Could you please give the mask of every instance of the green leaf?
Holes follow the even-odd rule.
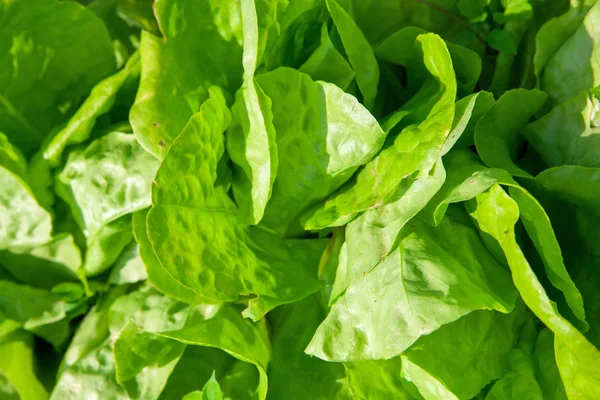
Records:
[[[240,2],[230,0],[219,2],[204,0],[178,0],[167,2],[158,2],[154,10],[160,28],[166,40],[144,31],[141,38],[140,51],[142,68],[140,87],[134,104],[130,113],[130,121],[137,139],[144,148],[158,158],[163,158],[168,148],[185,126],[189,119],[209,96],[208,89],[214,84],[232,92],[240,85],[242,76],[241,59],[242,61],[240,14]],[[207,47],[213,50],[207,52]]]
[[[321,0],[307,0],[287,2],[281,0],[269,1],[262,1],[268,4],[272,3],[277,6],[276,24],[271,25],[268,40],[268,45],[263,58],[260,71],[269,71],[284,66],[297,68],[309,58],[312,53],[319,47],[320,32],[327,19],[327,8],[325,2]],[[264,13],[260,9],[265,7],[259,4],[259,16]]]
[[[401,371],[402,365],[400,357],[396,357],[389,360],[346,362],[344,365],[348,379],[348,383],[352,391],[354,398],[362,400],[391,396],[395,399],[402,400],[412,400],[413,398],[403,386],[403,379],[401,375]]]
[[[89,395],[105,396],[116,398],[124,398],[127,392],[116,382],[114,364],[109,336],[109,308],[115,300],[125,293],[126,287],[122,286],[114,288],[104,295],[85,317],[79,326],[64,356],[58,375],[56,384],[53,389],[51,396],[51,400],[68,399],[82,399]]]
[[[598,194],[598,169],[574,166],[563,166],[549,169],[537,176],[534,189],[551,217],[565,258],[565,263],[569,268],[575,282],[583,297],[590,326],[590,330],[585,335],[594,345],[599,346],[600,326],[598,318],[598,300],[596,288],[599,276],[590,265],[595,265],[598,256],[595,250],[595,239],[598,233],[598,207],[595,198]]]
[[[82,151],[72,152],[69,157],[65,166],[57,176],[56,191],[68,203],[77,222],[87,238],[88,252],[84,265],[88,275],[96,275],[102,272],[114,262],[120,252],[131,240],[131,226],[130,219],[127,215],[150,205],[150,183],[158,166],[158,162],[138,144],[133,135],[119,132],[113,132],[95,141]],[[106,252],[111,252],[107,261],[103,259]],[[96,258],[103,260],[92,262]]]
[[[514,89],[506,92],[498,100],[481,118],[477,124],[475,132],[475,145],[482,160],[490,167],[505,169],[513,175],[518,177],[531,178],[530,174],[517,166],[515,162],[520,142],[519,134],[529,120],[543,105],[547,97],[545,93],[535,90]],[[508,114],[511,118],[505,118]]]
[[[149,186],[159,163],[140,147],[132,134],[113,132],[95,141],[82,151],[71,153],[65,166],[57,177],[57,191],[70,206],[77,221],[89,241],[107,224],[123,216],[150,206],[150,193]]]
[[[132,23],[139,26],[143,29],[157,35],[161,33],[153,12],[153,0],[118,0],[118,12],[128,23]]]
[[[244,41],[243,56],[244,80],[254,75],[261,63],[266,50],[270,48],[279,33],[280,27],[278,16],[287,6],[287,2],[279,0],[242,0],[241,5],[241,11],[243,34]]]
[[[23,155],[8,139],[5,134],[0,132],[0,166],[5,168],[12,172],[17,176],[24,177],[27,169],[27,163]]]
[[[474,145],[474,139],[476,126],[481,118],[494,104],[494,99],[491,93],[485,91],[481,91],[465,97],[456,102],[455,109],[455,114],[452,126],[452,130],[449,135],[442,149],[442,155],[447,154],[451,149],[466,148]]]
[[[504,30],[499,29],[495,29],[487,36],[486,40],[491,47],[496,50],[502,53],[513,54],[517,54],[517,47],[511,35]]]
[[[519,340],[518,346],[510,352],[508,359],[510,366],[510,371],[502,378],[494,383],[493,387],[486,397],[486,400],[508,400],[526,397],[534,399],[543,399],[542,391],[536,379],[536,373],[534,367],[533,354],[534,342],[536,338],[536,331],[532,320],[529,320],[522,330]]]
[[[3,397],[1,398],[8,400],[19,400],[20,398],[16,388],[10,382],[4,373],[0,371],[0,393]]]
[[[125,389],[116,382],[115,375],[115,365],[112,353],[110,339],[108,337],[100,343],[90,347],[82,356],[71,365],[64,369],[58,378],[50,397],[51,400],[75,400],[79,399],[83,400],[92,395],[112,398],[117,399],[125,399],[129,398]]]
[[[363,97],[363,102],[366,108],[370,110],[374,105],[380,76],[379,73],[379,67],[373,51],[360,29],[353,20],[351,16],[334,0],[327,0],[326,3],[334,23],[338,31],[349,61],[355,72],[357,84]]]
[[[231,366],[225,375],[220,380],[220,384],[225,398],[238,399],[254,399],[258,397],[256,382],[260,380],[260,374],[256,367],[249,363],[236,360]]]
[[[420,367],[409,360],[403,359],[402,368],[402,375],[404,380],[407,381],[416,386],[416,383],[420,383],[419,393],[424,399],[431,400],[441,398],[451,400],[457,400],[459,399],[438,380]]]
[[[242,318],[237,309],[231,306],[223,306],[216,310],[209,308],[205,310],[205,315],[194,314],[186,323],[182,329],[159,333],[163,337],[173,339],[188,345],[194,345],[220,348],[238,359],[255,366],[259,373],[259,382],[256,390],[259,399],[265,399],[267,390],[267,380],[266,367],[269,359],[270,347],[267,330],[264,322],[254,323]]]
[[[549,218],[538,201],[527,192],[510,186],[510,195],[519,206],[520,218],[523,223],[528,234],[533,242],[535,247],[542,258],[546,272],[551,283],[564,294],[567,303],[577,318],[584,324],[583,326],[587,328],[582,296],[570,277],[566,267],[564,263],[559,244],[556,238]]]
[[[59,294],[5,280],[0,282],[0,317],[3,323],[7,320],[11,320],[14,327],[21,327],[45,339],[56,347],[62,346],[69,336],[68,320],[86,310],[81,310],[79,301],[70,302]]]
[[[0,226],[0,249],[25,248],[44,244],[51,240],[52,223],[50,214],[36,200],[30,188],[24,180],[13,172],[0,165],[0,179],[2,190],[0,194],[0,214],[3,222]]]
[[[298,300],[318,290],[320,285],[316,272],[319,258],[326,244],[323,240],[284,240],[261,228],[249,229],[239,221],[234,204],[225,194],[222,187],[215,187],[217,162],[223,152],[222,135],[230,116],[222,97],[215,90],[214,95],[190,121],[183,133],[177,138],[158,171],[153,188],[153,208],[149,211],[147,219],[147,234],[159,263],[176,281],[203,297],[215,301],[234,301],[242,294],[255,293],[258,297],[250,301],[245,315],[257,320],[275,306]],[[174,234],[195,225],[199,228],[184,235]],[[290,263],[291,255],[295,253],[294,262]],[[199,160],[186,166],[189,160]],[[182,256],[187,257],[186,261],[182,263]]]
[[[121,88],[129,86],[136,83],[139,79],[140,69],[140,58],[138,53],[135,53],[128,61],[124,68],[115,74],[103,80],[95,86],[86,100],[68,122],[65,127],[58,131],[49,143],[43,147],[43,157],[48,163],[50,167],[56,167],[60,164],[63,153],[66,147],[85,142],[90,136],[98,118],[110,111],[115,102]]]
[[[306,352],[329,361],[351,361],[379,359],[388,359],[402,353],[422,336],[430,333],[472,311],[479,309],[493,309],[508,313],[513,307],[516,294],[503,267],[497,263],[485,248],[466,216],[458,210],[454,210],[436,229],[413,219],[402,231],[398,246],[373,269],[351,283],[345,292],[333,305],[329,314],[316,332]],[[396,340],[388,340],[391,334]],[[364,325],[361,320],[370,322]]]
[[[457,1],[435,0],[422,1],[414,0],[401,1],[377,0],[347,0],[351,5],[358,24],[370,43],[379,44],[388,36],[402,27],[415,26],[430,32],[435,32],[446,39],[453,41],[468,31],[468,24],[460,18]]]
[[[407,113],[407,117],[401,125],[390,127],[399,129],[413,123],[418,123],[446,107],[454,101],[457,94],[457,77],[463,78],[472,74],[465,69],[465,73],[451,71],[453,66],[452,53],[458,47],[445,42],[435,35],[429,34],[418,28],[408,27],[399,30],[392,35],[376,49],[376,54],[385,60],[406,67],[407,88],[412,97],[405,102],[398,111]],[[458,71],[462,71],[463,61],[468,58],[462,51],[458,49],[456,61]],[[469,71],[477,71],[478,59],[470,61]]]
[[[536,78],[540,78],[544,68],[548,62],[569,38],[577,29],[595,1],[590,0],[586,1],[565,1],[563,5],[568,7],[567,11],[549,20],[544,24],[540,28],[536,35],[535,42],[534,67]]]
[[[558,105],[542,118],[526,126],[524,135],[546,164],[551,167],[563,165],[578,165],[588,167],[600,167],[600,161],[597,151],[600,147],[598,130],[592,120],[594,113],[594,101],[586,92],[582,92],[577,95]]]
[[[519,217],[518,206],[497,184],[466,204],[471,215],[477,222],[480,230],[492,236],[501,246],[505,254],[513,276],[513,280],[525,303],[544,324],[555,333],[555,348],[557,364],[568,396],[575,399],[592,398],[600,394],[600,367],[598,363],[600,353],[584,336],[559,314],[554,303],[550,300],[522,252],[515,238],[514,225]]]
[[[64,281],[76,281],[80,279],[80,268],[82,264],[81,252],[74,242],[73,235],[61,233],[55,236],[48,242],[39,246],[0,252],[0,261],[10,273],[24,283],[37,287],[48,289]]]
[[[401,184],[395,197],[400,198],[383,206],[370,210],[365,211],[362,215],[347,225],[346,230],[346,241],[341,250],[340,260],[331,294],[331,301],[338,297],[348,286],[351,282],[369,271],[385,257],[394,247],[399,234],[404,226],[423,208],[442,185],[445,178],[445,171],[440,159],[436,165],[432,174],[412,181],[407,179]]]
[[[566,13],[558,18],[551,20],[540,30],[536,39],[536,50],[535,61],[540,88],[547,93],[553,104],[562,103],[581,92],[599,84],[598,77],[598,67],[594,60],[598,58],[597,27],[597,22],[600,17],[600,5],[594,1],[585,0],[583,1],[572,2],[572,8]]]
[[[181,303],[157,292],[147,284],[123,297],[124,291],[115,289],[86,317],[78,331],[65,357],[64,366],[52,398],[84,398],[91,393],[101,393],[112,398],[158,398],[162,391],[173,394],[171,373],[199,371],[210,365],[209,374],[220,362],[225,369],[231,364],[230,357],[221,351],[211,356],[212,352],[190,352],[191,359],[184,356],[184,350],[190,345],[217,348],[257,367],[261,378],[253,381],[253,392],[258,391],[260,399],[264,399],[266,392],[266,375],[265,370],[270,351],[266,327],[263,322],[256,324],[242,318],[238,310],[232,306],[202,305],[193,306]],[[205,364],[193,366],[193,359]],[[182,371],[177,368],[180,362],[184,362]],[[194,389],[185,390],[176,399]]]
[[[112,269],[108,278],[108,282],[114,285],[119,285],[139,282],[147,279],[147,275],[144,263],[140,255],[139,246],[135,243],[130,243],[120,255]]]
[[[298,70],[309,75],[315,81],[319,80],[332,83],[344,90],[348,88],[352,81],[355,77],[355,73],[351,66],[337,49],[329,36],[326,23],[321,28],[320,42],[319,46],[301,66]]]
[[[528,192],[517,184],[506,171],[493,168],[484,168],[472,153],[465,151],[452,152],[445,158],[448,173],[446,181],[421,214],[424,219],[430,223],[436,225],[440,222],[449,204],[470,200],[495,184],[509,185],[511,197],[518,203],[520,211],[520,218],[536,249],[542,258],[545,270],[553,286],[562,291],[568,304],[578,319],[585,325],[585,313],[581,294],[571,279],[563,261],[563,257],[550,220],[539,202]]]
[[[543,329],[539,334],[536,342],[533,357],[535,365],[535,371],[538,382],[543,394],[543,399],[560,400],[567,400],[564,386],[561,380],[554,353],[554,338],[552,332],[547,329]]]
[[[87,5],[88,9],[94,12],[104,23],[108,31],[113,43],[114,53],[117,63],[117,68],[121,68],[133,54],[139,45],[139,41],[140,31],[129,19],[124,16],[119,7],[120,0],[105,0],[101,1],[96,1]]]
[[[599,99],[600,97],[600,85],[589,89],[589,92],[597,99]]]
[[[272,354],[268,369],[269,381],[268,399],[288,398],[292,400],[314,399],[319,400],[339,400],[352,398],[347,385],[343,368],[340,364],[326,362],[302,353],[313,334],[325,315],[324,310],[315,295],[295,303],[279,307],[269,314],[272,331]]]
[[[181,400],[222,400],[223,396],[222,392],[217,380],[216,381],[214,370],[213,374],[207,382],[201,391],[192,392],[184,396]]]
[[[446,41],[446,45],[451,56],[457,79],[459,97],[465,96],[471,94],[478,80],[482,70],[482,62],[480,56],[468,48]],[[415,40],[419,35],[427,33],[427,31],[416,27],[409,26],[401,29],[391,35],[375,49],[376,56],[390,62],[405,66],[409,66],[413,61],[411,55]]]
[[[5,374],[0,371],[0,393],[4,399],[9,400],[20,400],[19,394],[16,389],[8,379]]]
[[[498,13],[494,14],[494,20],[499,23],[505,23],[511,21],[521,21],[531,19],[533,14],[533,9],[532,5],[529,0],[502,0],[502,5],[504,9],[503,13]]]
[[[127,391],[132,398],[157,398],[166,384],[169,376],[172,372],[184,351],[185,345],[181,343],[161,337],[155,334],[141,330],[134,322],[130,321],[119,334],[113,345],[113,351],[115,362],[116,379]]]
[[[118,219],[109,223],[101,228],[94,237],[93,236],[87,244],[82,270],[88,276],[92,276],[100,274],[110,268],[117,260],[120,254],[133,239],[132,234],[131,215],[125,215]]]
[[[519,80],[521,79],[523,74],[528,74],[530,69],[525,69],[522,73],[520,67],[521,63],[527,63],[527,61],[523,62],[524,51],[518,54],[517,50],[526,46],[533,46],[530,41],[527,35],[530,21],[517,21],[508,21],[504,26],[502,30],[494,29],[492,33],[498,32],[496,37],[490,34],[487,39],[495,39],[495,45],[500,52],[495,57],[495,66],[487,90],[493,93],[496,97],[500,97],[504,92],[514,87],[522,86]]]
[[[284,232],[302,210],[327,196],[349,179],[352,174],[375,155],[384,143],[385,135],[375,118],[351,95],[345,93],[335,85],[322,82],[314,82],[309,76],[288,68],[281,68],[256,78],[265,92],[273,101],[273,123],[277,134],[276,142],[280,159],[271,197],[266,207],[263,224],[275,230]]]
[[[269,0],[259,0],[259,6],[264,6],[266,12],[258,16],[255,0],[243,0],[242,11],[244,43],[243,54],[244,82],[236,97],[236,102],[233,108],[234,116],[234,123],[228,135],[227,150],[232,160],[238,167],[238,174],[233,186],[235,197],[240,206],[243,218],[251,224],[258,224],[263,216],[266,205],[271,195],[272,186],[276,176],[279,161],[278,150],[275,144],[275,129],[272,121],[271,100],[263,91],[254,78],[255,73],[265,49],[271,28],[277,28],[276,20],[272,14],[276,12],[278,2]]]
[[[202,391],[202,400],[222,400],[223,396],[219,385],[217,381],[214,373],[207,382],[204,387]]]
[[[140,257],[144,264],[148,280],[157,290],[177,300],[193,304],[209,302],[205,298],[197,294],[174,279],[164,268],[161,264],[155,253],[151,243],[148,238],[146,221],[148,213],[146,210],[134,213],[133,218],[133,232],[138,246]]]
[[[233,375],[238,379],[236,388],[239,392],[254,393],[258,379],[258,372],[253,365],[238,360],[220,349],[200,346],[186,346],[185,352],[179,360],[159,398],[160,400],[179,399],[191,392],[200,393],[204,385],[214,372],[221,385]],[[232,391],[222,387],[225,397],[233,398]],[[249,371],[242,370],[236,367],[238,363],[249,367]]]
[[[82,97],[87,95],[96,83],[112,73],[115,67],[112,43],[103,22],[83,6],[75,2],[58,2],[54,0],[35,0],[26,3],[12,0],[1,3],[0,10],[3,21],[0,31],[0,42],[6,51],[0,62],[0,68],[3,72],[0,77],[0,128],[16,146],[29,155],[40,145],[44,137],[54,127],[67,119]],[[59,25],[56,21],[64,21]]]
[[[459,0],[458,7],[462,15],[464,15],[468,19],[473,22],[478,22],[483,20],[487,17],[486,7],[490,4],[490,0]]]
[[[275,141],[276,132],[273,123],[272,102],[253,77],[249,77],[236,95],[236,101],[232,109],[234,118],[234,122],[227,134],[227,151],[232,160],[236,165],[236,174],[233,184],[234,195],[244,217],[250,224],[257,224],[263,217],[266,205],[271,195],[272,187],[276,177],[279,160],[278,150]]]
[[[510,314],[504,314],[494,311],[474,311],[455,321],[441,327],[429,335],[421,337],[402,357],[403,368],[407,369],[412,381],[424,397],[428,398],[426,393],[430,390],[428,383],[432,382],[450,393],[449,398],[473,398],[491,381],[504,375],[509,369],[509,354],[519,338],[519,333],[525,321],[525,308],[520,302]],[[470,375],[456,374],[460,370],[470,370]],[[416,377],[413,371],[418,371]]]
[[[456,81],[452,70],[450,57],[443,41],[436,35],[429,34],[418,37],[423,48],[424,60],[428,69],[435,78],[430,83],[435,92],[434,96],[427,95],[428,100],[435,99],[433,106],[428,112],[430,116],[414,125],[409,125],[395,138],[394,143],[386,147],[360,170],[357,177],[330,196],[322,203],[308,210],[303,216],[304,228],[309,229],[321,229],[328,226],[340,226],[352,220],[358,212],[385,204],[388,202],[404,179],[428,175],[440,155],[441,149],[450,129],[454,112],[454,98],[456,94]],[[418,107],[423,107],[418,94],[408,104],[409,113],[412,102],[419,103]],[[424,89],[424,93],[431,93],[431,90]]]
[[[21,331],[17,331],[9,335],[0,338],[0,371],[5,378],[18,394],[16,398],[36,400],[44,400],[48,398],[48,394],[46,389],[35,375],[35,364],[33,349],[33,337],[28,333]],[[0,390],[0,394],[5,398],[5,392]]]

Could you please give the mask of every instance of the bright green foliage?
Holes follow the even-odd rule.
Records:
[[[600,0],[0,0],[0,399],[13,400],[472,400],[600,400],[600,143],[600,55]]]

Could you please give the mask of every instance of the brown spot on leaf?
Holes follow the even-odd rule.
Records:
[[[155,127],[160,127],[160,123],[156,122],[154,122],[153,125]]]
[[[166,146],[166,142],[164,140],[160,140],[158,144],[159,144],[160,147],[164,147]]]

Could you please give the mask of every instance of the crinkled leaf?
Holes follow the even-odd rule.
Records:
[[[79,225],[90,242],[99,231],[109,223],[123,216],[150,206],[150,183],[158,166],[158,162],[138,144],[133,135],[119,132],[113,132],[95,141],[82,151],[71,153],[65,166],[57,177],[57,191],[69,205]]]
[[[162,158],[173,141],[184,128],[189,118],[199,109],[201,104],[209,97],[208,90],[212,85],[218,85],[233,92],[241,83],[242,73],[241,63],[242,57],[239,32],[241,28],[239,21],[240,5],[238,1],[230,0],[219,2],[204,0],[186,0],[166,1],[162,0],[155,3],[154,10],[161,30],[166,40],[146,31],[142,32],[140,51],[142,67],[140,87],[130,114],[130,121],[136,136],[144,148],[157,157]],[[233,18],[222,18],[230,14]]]
[[[0,224],[0,249],[31,247],[44,244],[51,240],[52,223],[50,214],[39,204],[26,182],[12,171],[0,166],[0,180],[2,189],[0,193],[0,214],[2,218]]]
[[[450,56],[442,40],[436,35],[428,34],[419,37],[428,70],[437,78],[432,86],[436,91],[434,97],[436,101],[431,111],[431,115],[419,124],[406,127],[396,138],[393,144],[385,148],[361,170],[355,178],[320,204],[311,209],[303,216],[305,229],[319,229],[329,226],[339,226],[354,218],[358,212],[388,203],[402,181],[407,178],[427,175],[439,157],[443,144],[450,130],[454,111],[454,98],[456,94],[456,81],[452,72]]]
[[[245,315],[257,320],[275,306],[298,300],[318,290],[320,285],[316,273],[319,257],[326,243],[320,240],[284,240],[260,228],[249,229],[239,221],[236,208],[220,187],[214,187],[216,179],[216,164],[223,151],[223,131],[230,118],[222,96],[214,91],[214,97],[207,101],[174,143],[158,171],[153,188],[153,207],[147,216],[147,233],[156,257],[168,274],[181,284],[198,294],[213,301],[234,301],[242,294],[257,294],[257,298],[251,300]],[[174,234],[175,231],[186,230],[190,225],[199,228],[184,235]],[[295,262],[289,263],[293,253]]]
[[[365,212],[359,217],[346,226],[346,242],[343,248],[331,295],[331,301],[338,297],[347,287],[350,283],[372,269],[384,257],[394,248],[398,236],[402,228],[423,208],[442,185],[445,179],[445,171],[440,159],[430,175],[411,180],[404,180],[400,186],[396,195],[398,199],[380,207]]]
[[[370,271],[351,283],[343,295],[336,301],[327,317],[316,332],[306,351],[311,354],[327,360],[352,361],[375,359],[387,359],[402,353],[420,337],[436,330],[441,326],[477,309],[493,309],[508,313],[513,307],[516,294],[505,271],[489,253],[464,214],[455,209],[451,216],[447,216],[437,228],[433,228],[415,219],[405,226],[398,247]]]
[[[385,134],[373,116],[351,95],[345,93],[333,84],[312,81],[309,76],[288,68],[282,68],[256,78],[264,91],[273,101],[273,123],[277,134],[276,142],[280,159],[272,194],[266,208],[263,224],[277,230],[285,230],[300,211],[324,198],[348,180],[358,167],[366,163],[379,151],[385,139]]]
[[[158,291],[180,301],[194,304],[208,302],[205,298],[197,294],[177,281],[170,275],[167,272],[161,264],[155,253],[151,243],[148,238],[146,227],[147,210],[134,213],[133,218],[133,232],[138,246],[140,257],[144,264],[148,280]]]

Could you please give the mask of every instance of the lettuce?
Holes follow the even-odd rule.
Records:
[[[496,400],[523,399],[591,400],[600,399],[600,250],[599,70],[600,0],[241,0],[0,0],[0,399],[279,400],[465,399]]]

